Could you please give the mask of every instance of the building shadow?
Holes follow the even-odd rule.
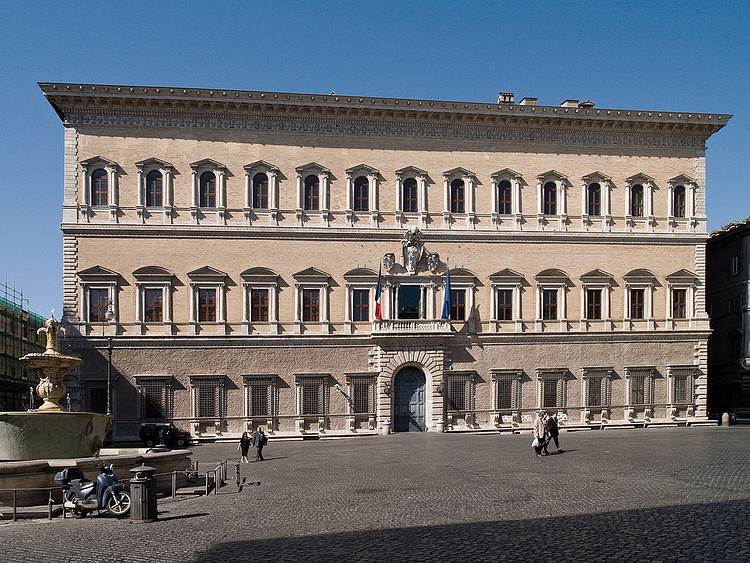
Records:
[[[199,556],[198,561],[374,561],[492,561],[679,560],[746,561],[750,559],[750,529],[746,524],[750,518],[750,501],[736,501],[663,507],[522,520],[492,521],[463,524],[426,526],[230,542],[218,544]]]

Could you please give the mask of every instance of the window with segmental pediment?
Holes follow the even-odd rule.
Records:
[[[653,191],[655,186],[653,178],[644,174],[640,173],[626,179],[626,225],[631,229],[635,227],[639,222],[644,225],[647,230],[652,230],[654,225],[653,206]]]
[[[243,289],[243,324],[246,333],[253,333],[267,331],[275,334],[279,331],[278,308],[278,297],[280,277],[277,272],[269,268],[261,267],[254,267],[246,270],[241,273]]]
[[[202,218],[215,215],[217,223],[226,223],[226,180],[228,173],[226,166],[211,159],[204,159],[190,164],[192,170],[193,186],[193,197],[191,207],[191,218],[198,223]]]
[[[428,176],[427,172],[413,166],[409,166],[396,171],[396,223],[400,226],[407,222],[418,222],[421,226],[426,222],[427,214],[427,188]]]
[[[542,174],[537,177],[537,192],[538,202],[537,217],[538,227],[542,228],[549,223],[549,217],[557,217],[557,228],[563,230],[567,224],[567,194],[568,178],[555,170],[551,170]]]
[[[227,329],[225,313],[225,297],[227,274],[211,267],[207,266],[187,273],[190,283],[191,300],[190,305],[190,331],[194,334],[208,330],[220,334],[225,334]]]
[[[320,326],[322,332],[327,334],[330,330],[330,326],[328,306],[328,301],[331,275],[312,267],[292,275],[295,280],[295,298],[296,302],[295,313],[295,331],[299,333],[314,326]]]
[[[100,266],[95,266],[77,273],[81,290],[80,317],[84,325],[82,332],[86,334],[92,334],[96,331],[100,331],[103,336],[105,331],[112,335],[116,334],[118,314],[118,288],[120,284],[121,276],[116,272]],[[101,325],[99,329],[91,325]],[[109,313],[112,318],[107,318]],[[105,327],[110,328],[107,332]]]
[[[143,334],[153,329],[153,325],[162,325],[166,334],[172,334],[172,297],[174,277],[173,273],[164,268],[156,266],[148,266],[138,269],[133,272],[136,288],[136,317],[135,322],[136,330]]]
[[[78,209],[88,223],[96,214],[105,210],[109,220],[115,222],[119,221],[118,198],[118,183],[120,172],[120,166],[115,162],[100,156],[97,156],[80,161],[83,176],[82,181],[82,196]]]

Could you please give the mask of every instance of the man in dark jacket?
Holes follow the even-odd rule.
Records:
[[[558,438],[559,436],[559,431],[558,418],[557,411],[550,416],[546,419],[548,431],[550,439],[554,440],[555,444],[557,448],[557,453],[563,453],[563,451],[560,447]]]
[[[253,435],[252,440],[252,445],[257,449],[256,461],[264,461],[262,453],[263,448],[267,442],[267,439],[261,427],[259,426],[256,431]]]

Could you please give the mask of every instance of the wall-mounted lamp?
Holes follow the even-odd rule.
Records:
[[[383,385],[383,391],[386,395],[390,395],[391,393],[391,387],[389,382],[384,382]]]
[[[444,392],[445,388],[444,383],[442,382],[439,384],[438,385],[436,390],[438,394],[442,396]]]

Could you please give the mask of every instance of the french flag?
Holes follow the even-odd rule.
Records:
[[[382,320],[381,305],[381,266],[379,266],[379,270],[376,290],[375,295],[375,320]]]

